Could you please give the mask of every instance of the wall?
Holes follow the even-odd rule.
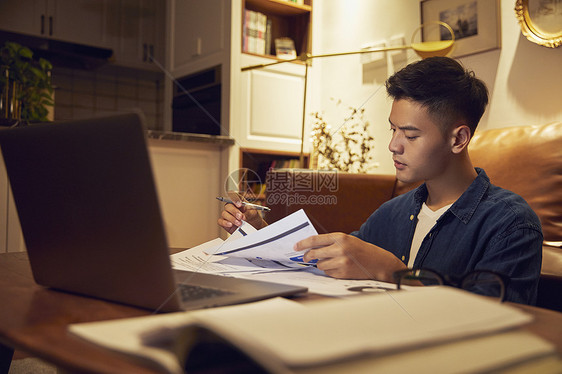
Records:
[[[515,0],[501,0],[501,49],[476,54],[458,59],[467,67],[471,69],[488,85],[491,98],[489,107],[482,120],[479,128],[484,129],[547,123],[562,120],[562,106],[559,101],[562,96],[562,47],[555,49],[542,47],[530,42],[522,35],[514,12]],[[388,54],[384,56],[382,63],[361,64],[359,56],[336,57],[318,60],[314,64],[314,86],[311,90],[319,99],[320,105],[308,111],[323,111],[336,128],[344,124],[345,117],[329,98],[341,99],[346,105],[365,108],[365,113],[376,141],[375,159],[381,164],[374,173],[395,173],[387,147],[390,136],[388,118],[391,102],[387,99],[383,84],[386,78],[407,63],[419,59],[413,51],[408,51],[404,60]],[[413,0],[345,0],[323,0],[314,3],[314,54],[359,50],[363,45],[403,35],[407,43],[420,23],[419,0]]]
[[[531,125],[538,125],[555,121],[562,121],[562,47],[554,49],[540,46],[527,40],[522,34],[514,12],[515,0],[501,0],[502,49],[467,57],[460,60],[467,66],[475,70],[476,74],[486,81],[491,93],[491,99],[488,111],[481,124],[481,129],[497,128],[510,126]]]
[[[55,120],[65,120],[87,118],[104,115],[109,115],[124,111],[139,109],[144,113],[148,129],[159,130],[163,129],[163,74],[108,65],[96,70],[86,70],[63,68],[57,67],[53,69],[52,80],[55,87]]]

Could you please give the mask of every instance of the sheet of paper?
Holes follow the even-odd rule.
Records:
[[[303,210],[302,209],[274,223],[247,235],[232,241],[226,241],[212,254],[219,255],[225,255],[231,257],[249,258],[263,260],[270,260],[289,263],[293,262],[302,263],[303,252],[295,252],[293,249],[294,244],[303,239],[318,234]]]
[[[383,292],[396,289],[396,285],[372,280],[345,280],[328,277],[321,271],[313,267],[299,265],[295,268],[290,268],[284,263],[277,263],[272,261],[248,259],[207,254],[208,250],[218,247],[224,242],[218,238],[211,241],[181,252],[171,255],[171,261],[174,269],[208,273],[250,279],[307,287],[311,293],[328,296],[351,296],[366,293]]]
[[[299,272],[265,272],[250,274],[239,273],[234,276],[242,278],[294,285],[297,286],[303,286],[308,288],[308,292],[326,296],[334,296],[341,297],[372,293],[383,293],[392,290],[396,290],[396,284],[381,282],[374,280],[359,280],[337,279],[327,276],[321,271],[315,268],[310,267]]]
[[[209,255],[208,252],[220,247],[224,241],[218,238],[187,250],[173,254],[170,256],[173,269],[223,275],[226,276],[235,276],[238,274],[245,274],[250,275],[264,272],[291,271],[296,269],[288,267],[288,266],[270,261],[251,260],[247,259],[213,255]],[[304,267],[299,267],[299,270]]]

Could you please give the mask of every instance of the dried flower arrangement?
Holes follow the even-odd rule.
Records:
[[[313,129],[311,135],[311,140],[313,147],[313,154],[312,159],[318,163],[314,166],[320,169],[335,169],[341,171],[355,173],[367,173],[378,165],[373,159],[374,139],[368,132],[369,123],[364,118],[364,108],[355,108],[348,105],[349,114],[344,121],[343,125],[334,131],[319,112],[312,113],[313,119]],[[337,100],[336,106],[342,105],[341,100]]]

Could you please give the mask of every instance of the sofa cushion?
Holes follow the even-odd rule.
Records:
[[[525,199],[540,218],[545,241],[562,241],[562,122],[558,122],[540,126],[527,126],[476,131],[469,147],[469,153],[474,165],[483,168],[494,184],[517,193]]]
[[[314,170],[284,169],[270,171],[268,175],[267,190],[267,205],[272,209],[264,217],[269,222],[273,222],[303,208],[319,233],[325,233],[338,231],[348,233],[357,230],[380,205],[391,198],[395,183],[395,175],[359,174],[354,174],[342,172],[330,172]]]

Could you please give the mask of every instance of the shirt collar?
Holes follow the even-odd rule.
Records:
[[[451,207],[449,211],[465,224],[467,224],[470,220],[477,208],[485,193],[488,189],[490,185],[490,181],[484,170],[480,168],[475,168],[478,175],[467,189]],[[421,204],[426,200],[428,193],[425,183],[419,186],[415,192],[414,198],[418,206],[421,208]]]

